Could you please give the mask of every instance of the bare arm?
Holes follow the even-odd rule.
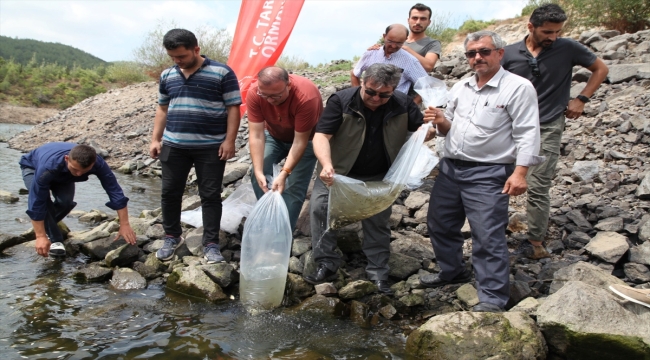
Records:
[[[154,121],[154,125],[150,147],[150,156],[153,158],[157,158],[160,153],[162,142],[162,138],[166,124],[168,108],[168,105],[158,105],[155,116]]]
[[[120,239],[118,238],[123,237],[128,244],[135,245],[136,243],[136,236],[130,225],[129,220],[128,213],[128,209],[129,208],[125,207],[116,211],[119,217],[120,227],[118,233],[113,241]]]
[[[240,105],[232,105],[226,107],[227,113],[227,130],[226,137],[224,141],[221,145],[219,149],[219,155],[221,160],[227,160],[231,158],[235,155],[235,142],[237,135],[240,123]]]
[[[609,70],[605,63],[598,57],[595,62],[590,66],[587,69],[591,71],[592,73],[585,87],[580,95],[583,95],[589,98],[594,94],[600,85],[605,79],[609,71]],[[584,109],[585,103],[577,99],[574,99],[569,102],[565,114],[567,118],[576,119],[581,116]]]
[[[311,134],[311,130],[306,132],[294,132],[294,139],[285,163],[284,168],[291,170],[295,168],[302,157],[309,142],[309,138]],[[281,171],[277,178],[273,180],[272,189],[280,192],[281,194],[284,190],[285,182],[289,174],[284,171]]]
[[[36,241],[35,245],[38,255],[45,257],[48,257],[49,250],[51,243],[46,234],[44,223],[44,221],[38,221],[32,220],[32,225],[35,231]]]
[[[438,132],[444,135],[446,135],[451,127],[451,122],[448,120],[446,118],[443,111],[437,108],[430,107],[425,110],[424,115],[424,122],[431,122],[435,125]]]
[[[329,186],[333,183],[334,170],[331,159],[331,151],[329,142],[332,136],[332,135],[317,132],[314,136],[312,141],[315,155],[323,168],[319,176],[322,181]]]
[[[402,49],[403,49],[415,57],[420,63],[426,72],[432,72],[435,66],[435,65],[439,58],[437,54],[433,53],[428,53],[424,56],[419,54],[412,49],[407,46],[403,46]]]
[[[350,73],[351,79],[351,83],[352,87],[360,86],[360,79],[356,76],[354,74],[352,69]]]
[[[266,180],[263,170],[265,140],[264,127],[264,123],[255,123],[249,121],[249,140],[250,154],[253,165],[255,179],[260,187],[264,192],[268,191]]]

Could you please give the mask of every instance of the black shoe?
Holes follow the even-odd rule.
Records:
[[[453,279],[448,281],[440,278],[439,275],[428,274],[420,277],[419,281],[422,286],[431,288],[440,287],[449,284],[465,283],[470,281],[472,277],[472,271],[467,269],[462,272]]]
[[[394,292],[390,287],[387,280],[375,280],[374,282],[377,287],[379,292],[386,295],[392,295],[395,293]]]
[[[475,305],[472,309],[473,312],[490,312],[497,313],[504,312],[505,310],[497,305],[491,303],[483,302],[478,303],[480,304]]]
[[[337,272],[328,269],[325,264],[319,264],[317,269],[315,273],[311,275],[305,276],[303,277],[305,281],[313,285],[321,284],[321,283],[333,281],[337,278]]]

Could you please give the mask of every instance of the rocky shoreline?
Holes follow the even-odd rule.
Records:
[[[435,170],[419,189],[404,192],[393,206],[390,267],[395,296],[378,295],[375,285],[365,278],[365,259],[361,251],[362,235],[359,223],[345,228],[337,242],[346,264],[332,284],[308,285],[301,276],[314,270],[306,200],[294,237],[283,310],[313,311],[349,318],[363,328],[387,322],[400,326],[407,337],[407,352],[418,358],[484,358],[533,359],[556,358],[606,358],[647,359],[650,352],[650,309],[618,298],[608,290],[609,285],[624,284],[639,288],[650,288],[650,175],[650,121],[647,117],[650,107],[650,30],[627,35],[604,30],[582,32],[577,38],[604,59],[610,69],[607,82],[599,88],[580,119],[567,121],[560,162],[551,193],[551,222],[546,244],[553,257],[540,260],[511,258],[511,300],[506,314],[473,313],[468,311],[478,300],[472,283],[446,286],[438,289],[421,289],[418,279],[421,275],[439,271],[427,233],[426,214],[431,186],[435,180]],[[135,289],[158,283],[182,293],[212,301],[229,301],[236,297],[242,226],[236,234],[221,233],[220,244],[228,263],[207,265],[202,258],[201,228],[185,227],[185,242],[173,260],[162,263],[154,257],[164,237],[159,209],[146,211],[130,220],[138,236],[138,246],[128,246],[123,240],[111,242],[118,224],[102,212],[83,214],[83,220],[98,222],[94,229],[84,232],[70,233],[66,245],[70,254],[84,253],[94,261],[80,268],[76,276],[81,281],[109,281],[115,289]],[[26,151],[48,141],[70,141],[89,144],[97,148],[115,170],[157,177],[161,171],[158,162],[147,157],[156,99],[156,86],[154,82],[139,84],[89,98],[8,141],[11,147]],[[226,167],[224,196],[243,182],[250,182],[247,123],[244,118],[237,139],[238,152]],[[443,56],[432,75],[445,80],[449,86],[472,73],[459,51]],[[525,238],[524,196],[511,198],[511,220],[507,231],[510,250]],[[334,83],[334,78],[349,74],[345,70],[324,73],[296,72],[322,84],[323,99],[350,83]],[[494,29],[511,42],[524,37],[525,29],[521,24],[506,24]],[[578,94],[590,74],[576,67],[572,94]],[[29,240],[31,235],[0,237],[0,247]],[[183,206],[187,210],[201,205],[191,186]],[[471,234],[466,224],[464,255],[471,260]]]

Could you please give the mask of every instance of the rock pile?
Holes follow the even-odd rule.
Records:
[[[619,299],[606,288],[613,284],[626,284],[640,288],[650,288],[650,180],[648,159],[650,155],[650,94],[650,31],[622,35],[614,31],[585,31],[577,39],[597,53],[611,69],[607,81],[599,88],[580,119],[568,120],[558,170],[551,193],[551,223],[546,243],[553,257],[537,261],[511,258],[511,300],[506,314],[465,313],[478,301],[475,288],[470,284],[448,285],[438,289],[421,289],[418,277],[439,270],[427,233],[426,213],[435,171],[418,190],[403,193],[393,207],[390,266],[395,296],[380,295],[364,273],[365,259],[361,252],[363,234],[358,223],[344,228],[337,243],[346,265],[339,270],[336,282],[312,287],[300,277],[314,270],[306,202],[294,236],[285,300],[296,311],[315,311],[336,316],[348,316],[362,327],[389,321],[400,325],[408,336],[407,351],[421,358],[498,357],[524,359],[543,359],[548,353],[565,358],[616,358],[626,353],[626,358],[645,358],[650,351],[650,309]],[[172,261],[161,263],[153,254],[162,244],[160,209],[145,212],[131,221],[138,236],[138,247],[127,246],[123,241],[111,242],[117,224],[109,219],[90,231],[70,234],[67,244],[69,252],[83,252],[95,261],[79,270],[77,277],[89,281],[110,281],[113,288],[128,289],[163,283],[170,289],[212,301],[231,299],[237,294],[238,267],[241,245],[241,226],[238,234],[221,233],[220,244],[228,264],[208,265],[202,260],[201,229],[185,228],[186,241]],[[9,141],[11,146],[23,150],[54,140],[87,143],[101,150],[113,167],[153,176],[159,175],[159,165],[147,156],[157,90],[154,83],[144,83],[90,98]],[[250,163],[247,147],[247,124],[244,120],[239,130],[237,157],[228,163],[225,185],[251,181],[246,174]],[[433,74],[451,84],[472,74],[460,51],[443,56]],[[511,220],[507,234],[511,249],[525,238],[524,197],[511,198]],[[513,42],[525,36],[525,26],[514,24],[495,28]],[[580,93],[590,73],[576,67],[573,78],[572,95]],[[471,260],[470,230],[466,225],[464,255]],[[348,84],[322,86],[324,98]],[[324,75],[298,73],[313,78]]]

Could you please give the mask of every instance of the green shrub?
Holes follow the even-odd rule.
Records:
[[[463,23],[459,28],[459,33],[463,34],[467,34],[479,31],[484,30],[489,26],[494,24],[496,22],[493,20],[487,21],[479,20],[475,20],[470,18]]]
[[[143,66],[134,62],[117,62],[110,65],[106,70],[106,74],[105,76],[106,80],[112,83],[117,83],[123,86],[134,83],[149,81],[151,78],[147,75]]]
[[[278,60],[275,65],[283,68],[287,70],[304,70],[310,67],[309,63],[303,59],[298,56],[292,55],[294,56],[286,56],[282,55]]]
[[[458,31],[453,27],[454,19],[451,13],[433,13],[431,17],[431,23],[425,31],[426,35],[432,38],[440,41],[443,47],[454,40],[454,38]]]

